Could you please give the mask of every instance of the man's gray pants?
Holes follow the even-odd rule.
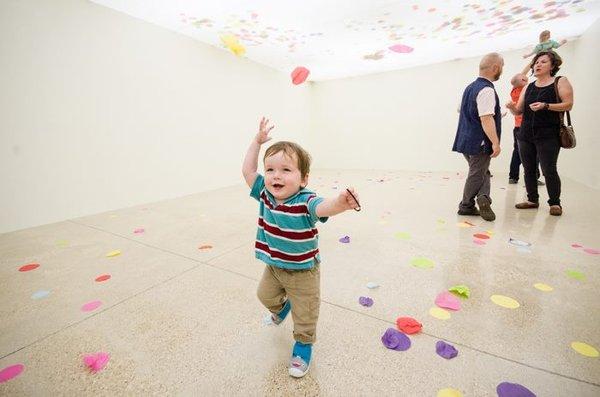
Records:
[[[484,154],[471,155],[463,154],[469,165],[469,172],[465,183],[462,202],[459,205],[459,209],[466,210],[474,208],[475,204],[475,197],[486,196],[489,200],[490,192],[490,176],[489,167],[491,159],[490,155],[483,153]]]

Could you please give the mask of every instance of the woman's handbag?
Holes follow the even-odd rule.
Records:
[[[566,110],[567,119],[567,123],[565,126],[564,119],[564,112],[559,112],[560,118],[560,131],[559,135],[560,137],[561,147],[567,149],[574,148],[576,145],[576,139],[570,116],[570,112]],[[558,81],[561,76],[555,78],[554,87],[557,99],[560,102],[562,102],[559,95],[558,88]]]

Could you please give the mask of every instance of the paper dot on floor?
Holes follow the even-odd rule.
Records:
[[[435,264],[433,261],[427,258],[421,257],[416,257],[412,259],[411,258],[410,264],[415,267],[420,268],[433,268]]]
[[[451,314],[447,311],[438,307],[433,307],[429,310],[429,314],[433,317],[437,319],[444,320],[450,319],[451,318]]]
[[[500,295],[492,295],[490,298],[493,303],[502,307],[511,309],[515,309],[519,307],[521,307],[520,306],[519,302],[512,298],[506,296]]]
[[[437,396],[438,397],[462,397],[463,395],[459,390],[450,388],[446,388],[438,391]]]
[[[553,288],[550,286],[546,284],[541,283],[537,283],[533,285],[535,288],[541,291],[548,292],[553,291]]]
[[[106,257],[115,257],[121,254],[121,251],[119,250],[115,250],[108,252],[106,255]]]
[[[0,372],[0,383],[3,383],[8,381],[18,376],[23,372],[24,368],[25,368],[23,364],[15,364],[17,365],[13,365],[3,368]]]
[[[577,341],[571,343],[571,347],[578,353],[588,357],[598,357],[600,354],[596,348],[590,345],[583,342],[577,342]]]
[[[86,303],[81,307],[81,311],[87,312],[92,311],[96,309],[102,305],[102,302],[100,301],[91,301]]]

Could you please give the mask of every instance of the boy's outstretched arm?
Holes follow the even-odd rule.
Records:
[[[263,117],[260,122],[259,131],[253,140],[249,147],[244,160],[242,168],[242,173],[248,186],[252,188],[257,176],[258,162],[258,157],[261,145],[266,142],[273,139],[267,135],[275,126],[268,126],[269,120]]]
[[[353,209],[359,207],[358,202],[351,196],[354,195],[358,200],[358,195],[353,188],[348,188],[352,193],[352,195],[345,190],[341,192],[338,196],[334,198],[330,198],[326,199],[319,204],[316,208],[316,215],[319,217],[328,217],[336,215],[345,211]]]

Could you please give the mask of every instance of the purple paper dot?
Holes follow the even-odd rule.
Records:
[[[457,356],[458,352],[455,347],[443,341],[438,341],[436,344],[436,353],[440,356],[447,359],[451,359]]]
[[[350,243],[350,238],[349,236],[345,236],[341,238],[340,237],[339,242],[344,243]]]
[[[498,385],[496,390],[499,397],[536,397],[535,394],[525,387],[519,384],[506,382],[503,382]]]
[[[371,307],[372,306],[374,302],[372,298],[363,296],[359,297],[359,303],[363,306],[367,307]]]
[[[388,328],[384,334],[381,338],[381,340],[385,347],[392,350],[402,351],[406,351],[410,348],[411,344],[409,337],[393,328]]]

